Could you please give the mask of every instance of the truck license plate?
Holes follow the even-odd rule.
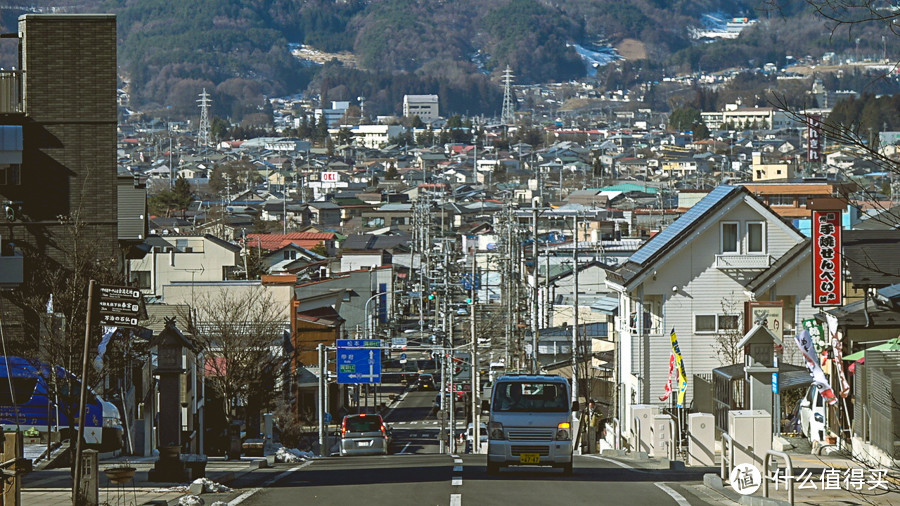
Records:
[[[520,456],[520,464],[540,464],[540,455],[536,453],[521,453]]]
[[[372,445],[372,441],[370,440],[368,441],[358,441],[357,443],[358,447],[369,447]]]

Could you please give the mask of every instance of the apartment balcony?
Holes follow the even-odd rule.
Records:
[[[0,69],[0,114],[19,113],[24,113],[21,93],[23,72],[18,70],[12,70]]]
[[[716,268],[722,270],[764,270],[770,268],[773,262],[773,258],[768,255],[747,255],[725,254],[716,254]]]

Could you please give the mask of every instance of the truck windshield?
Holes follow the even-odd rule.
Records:
[[[499,412],[566,412],[568,405],[565,386],[559,383],[543,382],[497,382],[493,389],[493,397],[492,410]]]

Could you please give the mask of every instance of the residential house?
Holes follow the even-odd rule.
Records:
[[[713,190],[672,224],[650,239],[614,273],[608,274],[607,285],[618,294],[619,306],[616,328],[618,332],[620,398],[624,400],[617,415],[627,427],[631,427],[630,404],[649,404],[662,395],[666,381],[668,358],[672,350],[669,333],[675,331],[689,379],[695,374],[708,374],[727,363],[724,355],[715,350],[727,342],[726,336],[740,330],[743,303],[747,301],[780,301],[783,313],[782,336],[790,340],[803,321],[817,312],[812,306],[810,252],[808,239],[743,187],[722,185]],[[785,360],[789,362],[800,360],[794,349],[786,347]],[[686,398],[688,406],[694,400],[694,382],[689,380]]]
[[[329,227],[336,227],[342,225],[342,212],[340,207],[335,203],[328,201],[314,201],[307,204],[311,217],[312,222],[320,226]]]
[[[393,270],[391,266],[380,266],[373,268],[368,268],[347,272],[334,273],[332,278],[299,284],[294,288],[295,298],[301,306],[308,299],[338,294],[341,303],[334,308],[345,323],[341,333],[342,338],[362,338],[367,326],[367,320],[373,332],[378,324],[388,324],[396,315],[397,301],[400,297],[395,297]]]
[[[282,249],[286,246],[293,245],[304,249],[311,250],[321,246],[325,248],[325,253],[329,256],[335,255],[337,251],[337,237],[335,233],[329,232],[292,232],[285,234],[247,234],[246,239],[246,244],[248,248],[257,249],[268,253]]]
[[[238,272],[243,270],[243,261],[240,254],[241,247],[223,240],[213,235],[191,236],[168,235],[148,237],[144,244],[151,249],[143,258],[129,260],[130,281],[146,295],[162,297],[165,287],[179,281],[189,283],[221,281],[234,278]]]
[[[789,162],[785,163],[765,163],[761,152],[755,151],[752,155],[752,177],[754,182],[770,180],[787,180],[794,179],[796,174],[796,168],[795,164]]]

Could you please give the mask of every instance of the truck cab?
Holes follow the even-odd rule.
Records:
[[[487,473],[496,474],[501,467],[516,465],[550,466],[563,469],[564,474],[571,474],[573,463],[573,431],[571,425],[572,411],[578,411],[577,402],[570,402],[571,389],[567,380],[559,376],[545,375],[504,375],[495,381],[492,388],[490,402],[484,401],[481,409],[489,411]]]

